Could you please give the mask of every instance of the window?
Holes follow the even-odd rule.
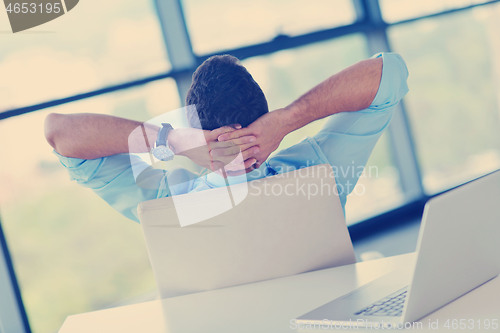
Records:
[[[500,46],[498,38],[499,25],[497,18],[500,13],[500,4],[495,4],[432,19],[428,19],[391,28],[389,32],[395,51],[404,54],[410,70],[409,85],[411,90],[406,100],[415,137],[418,154],[422,170],[425,189],[430,193],[436,193],[500,167],[500,117],[498,96],[500,96]]]
[[[88,0],[79,2],[77,7],[63,16],[34,29],[14,34],[8,33],[0,33],[0,42],[2,49],[0,56],[0,111],[33,104],[101,88],[110,84],[120,83],[125,80],[140,78],[168,70],[170,66],[167,60],[164,44],[156,15],[153,10],[151,1],[128,1],[112,0],[106,1]],[[6,11],[0,10],[0,30],[10,31]]]
[[[304,0],[275,0],[271,1],[263,0],[248,1],[220,0],[209,1],[197,0],[183,0],[184,11],[194,50],[198,54],[204,54],[251,44],[268,41],[280,34],[295,35],[351,23],[355,21],[355,13],[351,0],[319,0],[312,2]]]
[[[66,316],[131,302],[137,302],[157,294],[140,226],[117,213],[91,191],[71,182],[67,173],[61,166],[43,136],[43,121],[48,113],[99,112],[145,120],[169,110],[178,108],[180,103],[175,83],[170,78],[137,88],[64,105],[54,108],[8,119],[0,122],[0,155],[2,159],[0,166],[0,204],[3,226],[8,239],[30,323],[34,332],[53,332],[59,329]]]
[[[436,13],[448,10],[466,7],[476,4],[488,2],[485,0],[442,0],[438,1],[432,0],[422,0],[418,1],[408,0],[380,0],[380,3],[384,19],[388,22],[395,22]]]
[[[0,212],[33,332],[52,332],[58,329],[67,315],[140,301],[155,296],[156,290],[140,226],[121,216],[94,194],[70,181],[43,137],[43,120],[48,113],[100,112],[144,121],[181,106],[176,83],[170,78],[144,85],[0,121]],[[380,0],[383,18],[390,24],[387,28],[390,45],[406,59],[410,72],[409,82],[410,90],[405,101],[415,141],[425,189],[429,195],[436,193],[500,167],[500,44],[497,34],[499,30],[500,2],[437,17],[390,25],[397,22],[490,1],[483,0],[448,0],[444,1]],[[167,72],[171,68],[152,1],[86,0],[66,15],[32,30],[15,34],[0,34],[0,112],[68,96]],[[352,0],[279,0],[273,1],[183,0],[183,8],[194,51],[198,56],[269,41],[280,35],[294,36],[354,23],[356,18]],[[261,56],[247,53],[244,63],[266,94],[271,110],[284,106],[333,73],[368,56],[362,33],[350,33],[338,38]],[[368,162],[365,172],[346,204],[347,224],[352,224],[404,204],[405,196],[401,188],[399,171],[392,162],[391,137],[387,132],[381,138]],[[288,135],[279,148],[285,148],[317,132],[324,122],[320,120]],[[0,10],[0,30],[9,31],[6,13]],[[177,83],[185,88],[189,76],[182,76]]]

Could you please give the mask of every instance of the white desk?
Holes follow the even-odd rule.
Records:
[[[127,333],[178,333],[182,332],[203,333],[238,333],[295,332],[291,327],[291,320],[398,267],[411,267],[414,260],[414,253],[313,272],[278,279],[161,300],[70,316],[65,321],[59,333],[110,333],[114,332]],[[476,319],[475,328],[489,320],[495,319],[500,322],[500,278],[497,277],[421,320],[424,329],[418,328],[419,332],[468,332],[472,330],[448,329],[443,326],[447,319]],[[434,325],[438,319],[439,330],[429,327],[429,319]],[[314,332],[320,332],[325,330],[310,330]],[[483,331],[494,332],[490,329]]]

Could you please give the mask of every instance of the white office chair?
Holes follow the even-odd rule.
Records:
[[[138,210],[149,252],[150,259],[160,293],[163,298],[286,276],[319,269],[354,263],[355,256],[336,189],[332,170],[330,165],[319,165],[255,181],[141,203]],[[180,227],[181,219],[186,227]],[[276,195],[281,188],[282,195]]]

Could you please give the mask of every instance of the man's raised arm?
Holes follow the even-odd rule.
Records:
[[[341,112],[357,111],[369,107],[377,93],[381,79],[383,62],[382,58],[372,58],[357,63],[330,77],[310,90],[288,106],[274,111],[262,116],[246,128],[219,136],[219,141],[230,141],[242,136],[252,135],[256,137],[256,141],[261,151],[255,155],[259,163],[263,163],[273,151],[277,149],[284,136],[316,120]]]
[[[124,153],[146,153],[150,151],[158,135],[159,127],[150,124],[108,115],[87,113],[66,115],[53,113],[47,117],[45,124],[45,135],[48,142],[62,156],[84,159],[94,159]],[[168,139],[169,145],[176,154],[185,156],[202,166],[214,170],[220,168],[232,161],[239,152],[239,147],[216,142],[218,136],[229,131],[233,131],[234,127],[226,126],[210,131],[203,131],[198,129],[186,128],[176,129],[170,132]],[[255,152],[248,149],[242,154],[245,167],[248,167],[255,163],[255,159],[248,157]],[[228,153],[222,158],[213,158],[210,153],[211,150],[218,147]],[[254,137],[250,136],[241,138],[238,142],[246,147],[256,145],[251,143]]]
[[[66,115],[53,113],[46,118],[45,125],[45,136],[50,145],[60,154],[64,156],[85,159],[94,159],[124,153],[137,153],[148,152],[145,137],[146,136],[148,142],[155,142],[159,127],[132,120],[107,115],[87,113]],[[143,126],[145,134],[141,137],[138,136],[129,143],[129,135],[137,128]]]

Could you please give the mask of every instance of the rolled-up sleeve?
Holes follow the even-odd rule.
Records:
[[[126,217],[138,222],[137,211],[137,206],[140,202],[148,200],[156,199],[161,191],[160,190],[165,188],[165,179],[163,170],[155,169],[151,168],[137,156],[126,154],[116,155],[90,160],[66,157],[54,152],[59,159],[61,163],[68,171],[71,179],[83,186],[91,189],[115,209]],[[137,165],[145,164],[140,180],[134,173],[133,165]]]
[[[408,92],[407,80],[409,73],[404,60],[399,54],[393,53],[379,53],[372,57],[377,58],[382,57],[383,61],[382,75],[378,91],[368,110],[384,110],[396,105]]]

